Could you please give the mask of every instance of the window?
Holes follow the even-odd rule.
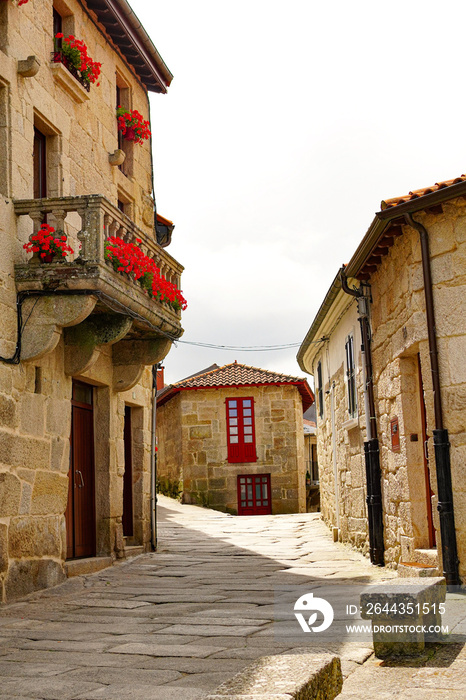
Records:
[[[354,350],[354,339],[352,334],[347,336],[345,345],[346,365],[347,390],[348,408],[349,417],[355,417],[357,409],[356,392],[355,373]]]
[[[124,139],[122,133],[118,128],[117,122],[115,122],[117,131],[118,144],[118,148],[125,153],[125,161],[119,166],[118,166],[122,173],[128,177],[133,175],[134,146],[133,142]],[[116,107],[120,106],[127,110],[131,110],[131,91],[129,85],[118,72],[116,75]]]
[[[317,389],[318,405],[318,409],[319,417],[322,418],[324,414],[323,393],[322,370],[322,366],[320,360],[317,366]]]
[[[53,8],[53,34],[54,38],[58,33],[63,33],[63,21],[61,15],[56,8]],[[62,44],[62,40],[58,38],[57,43],[58,49],[61,49]]]
[[[254,406],[254,399],[250,398],[226,399],[228,459],[229,463],[238,463],[253,462],[257,461],[255,445]]]
[[[47,165],[46,142],[46,136],[38,129],[34,127],[34,142],[33,157],[34,165],[33,176],[34,198],[37,199],[47,197]]]

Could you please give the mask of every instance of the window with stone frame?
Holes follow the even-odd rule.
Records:
[[[228,452],[228,462],[233,463],[248,463],[257,461],[255,438],[254,405],[254,399],[251,397],[243,398],[226,398],[226,405],[227,440]]]
[[[321,361],[319,361],[317,367],[317,388],[318,410],[319,418],[323,418],[324,412],[323,392],[322,369]]]
[[[118,148],[125,153],[125,161],[118,167],[121,172],[128,177],[133,176],[134,158],[134,143],[125,139],[118,127],[118,123],[114,122],[117,133],[118,143]],[[122,76],[117,71],[116,76],[116,108],[120,106],[129,111],[131,110],[132,100],[131,88]]]
[[[355,417],[357,413],[356,379],[356,375],[354,353],[354,338],[352,334],[349,334],[346,339],[345,346],[346,368],[347,403],[348,409],[348,413],[350,417]]]

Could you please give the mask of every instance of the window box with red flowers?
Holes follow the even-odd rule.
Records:
[[[52,53],[52,61],[56,64],[63,64],[79,83],[89,92],[91,83],[95,83],[98,87],[100,83],[96,82],[99,78],[101,70],[101,63],[95,61],[89,56],[86,44],[72,35],[66,37],[61,33],[57,33],[54,39],[55,49]]]
[[[141,114],[136,110],[129,111],[119,105],[116,112],[118,124],[118,128],[122,133],[124,139],[136,143],[141,143],[146,140],[151,136],[150,125],[149,121],[145,120]]]
[[[161,274],[153,259],[145,255],[136,244],[127,242],[116,236],[110,236],[105,243],[105,259],[118,272],[123,272],[138,282],[146,293],[152,298],[168,305],[177,312],[186,309],[187,303],[179,289],[172,283],[166,280]],[[141,239],[136,239],[136,243],[141,243]]]
[[[58,234],[54,228],[45,223],[40,226],[39,231],[31,236],[30,241],[22,246],[26,251],[35,255],[33,257],[41,263],[52,263],[57,257],[57,263],[66,257],[68,253],[74,254],[73,249],[68,245],[66,234],[62,233]]]

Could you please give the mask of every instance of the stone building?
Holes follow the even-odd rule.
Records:
[[[318,512],[320,507],[319,477],[317,456],[316,417],[316,407],[314,402],[309,409],[304,413],[303,420],[304,445],[306,480],[306,512]]]
[[[136,142],[130,131],[119,130],[115,107],[140,113],[142,122],[149,120],[149,92],[165,93],[173,77],[126,0],[30,0],[25,4],[0,1],[0,319],[0,597],[3,602],[60,582],[68,574],[99,568],[131,553],[147,550],[151,547],[151,434],[153,394],[152,366],[166,355],[173,339],[182,335],[179,296],[155,295],[154,282],[175,295],[183,267],[163,249],[170,241],[173,225],[155,213],[150,139]],[[46,261],[36,249],[31,259],[23,247],[46,221],[58,237],[66,235],[73,251],[62,262]],[[119,239],[118,251],[140,251],[139,264],[151,265],[145,288],[126,270],[109,258],[109,238]],[[99,78],[92,83],[82,64],[79,70],[67,60],[64,45],[71,35],[83,41],[94,63],[101,64]]]
[[[304,454],[303,413],[312,403],[314,398],[306,380],[235,363],[221,367],[217,366],[167,387],[159,392],[157,400],[157,473],[160,491],[172,495],[181,495],[184,502],[203,505],[234,514],[258,514],[306,512],[306,478]]]
[[[465,489],[466,417],[466,176],[383,202],[381,208],[348,265],[337,274],[297,355],[301,369],[314,375],[317,406],[318,448],[322,510],[325,521],[339,531],[340,538],[370,553],[373,563],[396,566],[403,562],[415,570],[421,566],[440,569],[451,584],[466,579],[466,493]]]

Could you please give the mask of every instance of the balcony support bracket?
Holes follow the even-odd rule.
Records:
[[[81,296],[61,295],[57,293],[45,296],[37,296],[33,295],[24,300],[22,313],[24,321],[21,346],[21,361],[27,361],[36,360],[53,351],[59,342],[63,328],[78,325],[91,314],[98,299],[94,296]]]
[[[172,342],[169,338],[163,337],[156,337],[156,338],[144,340],[123,340],[115,344],[113,348],[113,386],[114,390],[119,392],[129,390],[139,381],[145,366],[151,366],[163,360],[169,351]]]
[[[65,339],[65,374],[72,376],[80,375],[90,370],[98,358],[100,345],[111,345],[121,340],[130,331],[132,324],[132,319],[128,317],[114,314],[98,314],[88,318],[78,325],[65,329],[64,335]]]

